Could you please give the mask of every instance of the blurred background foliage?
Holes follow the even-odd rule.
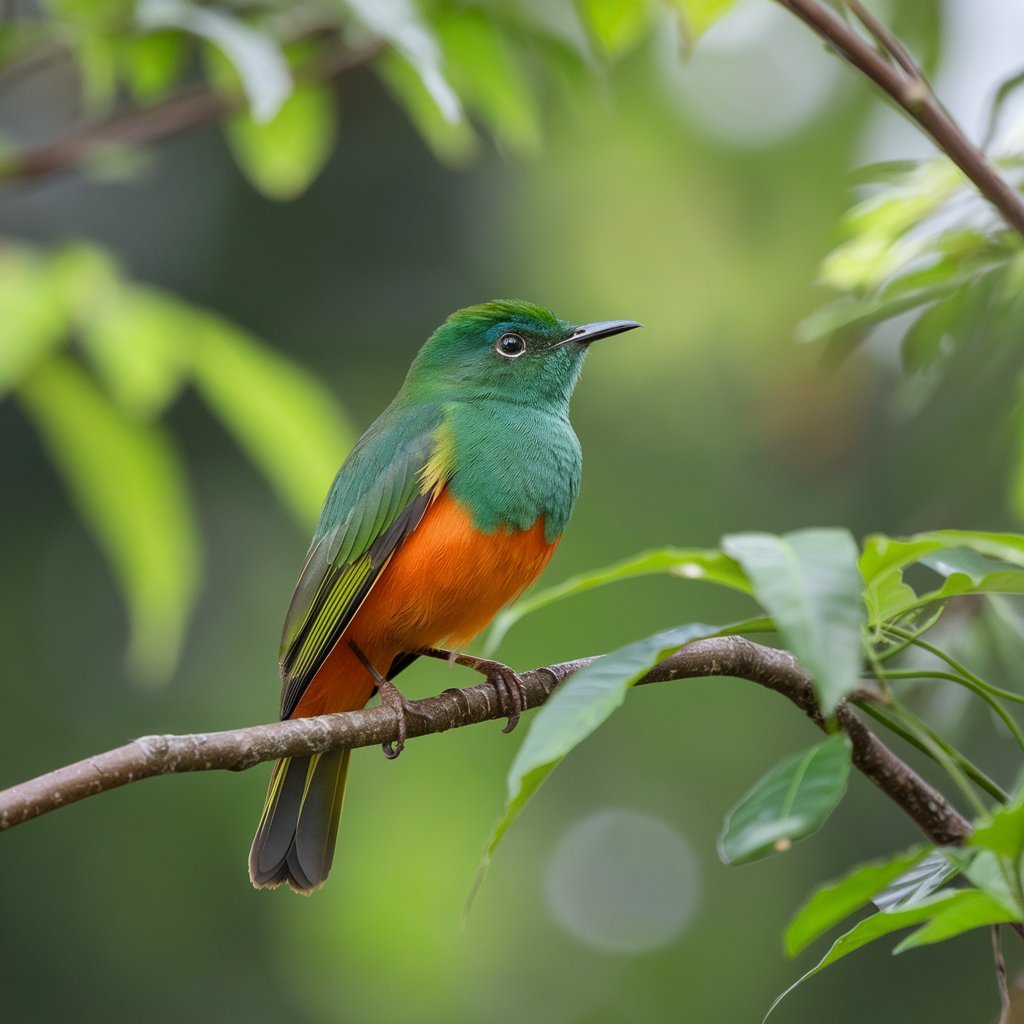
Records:
[[[1007,529],[1019,522],[1019,246],[900,119],[769,0],[532,0],[189,4],[183,0],[15,0],[0,7],[0,471],[3,475],[3,781],[13,782],[146,732],[226,728],[274,716],[279,625],[321,496],[350,442],[393,394],[416,347],[451,309],[495,296],[527,296],[572,319],[639,318],[648,329],[594,353],[573,408],[587,463],[578,513],[545,578],[549,583],[655,545],[711,546],[727,531],[829,524],[896,534],[948,526]],[[417,742],[394,767],[370,751],[357,756],[332,883],[309,901],[249,889],[244,859],[262,800],[266,773],[158,780],[61,812],[2,837],[4,922],[0,985],[9,1019],[150,1019],[542,1021],[754,1020],[806,963],[783,960],[778,931],[808,884],[914,840],[913,828],[859,779],[821,838],[765,863],[727,870],[713,854],[722,813],[763,769],[812,741],[792,709],[744,684],[712,680],[641,691],[558,771],[504,844],[466,931],[456,929],[464,895],[500,801],[513,746],[485,728]],[[893,1020],[980,1019],[997,1014],[986,941],[977,935],[895,962],[871,949],[791,996],[778,1019],[860,1021],[869,1005]],[[519,666],[594,653],[686,620],[722,622],[754,614],[749,600],[691,582],[653,577],[574,598],[511,633],[499,656]],[[939,93],[976,139],[985,136],[999,83],[1018,74],[1024,15],[1012,0],[945,0],[883,10],[932,73]],[[924,690],[916,703],[1009,788],[1013,746],[955,692]],[[1010,630],[992,643],[992,616],[964,616],[950,646],[974,652],[1006,686],[1019,653]],[[1019,170],[1021,103],[1008,89],[990,142],[1009,175]],[[422,665],[408,678],[415,696],[454,684],[444,666]],[[852,168],[895,159],[860,192]],[[823,373],[822,346],[794,344],[795,333],[845,357]]]

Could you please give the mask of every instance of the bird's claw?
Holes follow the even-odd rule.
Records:
[[[382,745],[382,750],[386,758],[393,761],[403,752],[408,734],[407,716],[416,713],[410,702],[402,694],[394,684],[387,680],[378,682],[378,691],[382,705],[390,709],[396,718],[398,735],[396,740],[385,741]]]
[[[510,733],[516,728],[522,713],[528,706],[525,686],[521,678],[512,668],[498,661],[458,653],[440,648],[426,648],[417,652],[423,655],[440,659],[471,668],[483,674],[496,690],[503,712],[508,718],[502,733]]]
[[[513,731],[518,724],[522,713],[527,707],[527,696],[523,681],[515,671],[505,664],[493,660],[464,656],[460,662],[484,674],[496,689],[503,711],[508,718],[502,732],[507,734]]]

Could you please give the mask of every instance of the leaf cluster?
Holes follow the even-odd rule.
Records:
[[[1024,847],[1024,796],[1013,798],[903,703],[902,690],[912,681],[943,681],[963,687],[999,716],[1024,754],[1024,737],[1012,712],[1024,695],[997,688],[924,636],[963,601],[1024,594],[1024,535],[948,530],[897,538],[872,534],[860,545],[843,529],[806,529],[787,534],[748,533],[725,536],[718,549],[660,549],[572,579],[534,595],[504,613],[495,623],[492,646],[525,616],[583,591],[658,572],[687,581],[700,580],[747,594],[757,605],[755,617],[723,627],[690,623],[623,646],[572,676],[539,711],[510,769],[505,813],[490,837],[474,891],[507,829],[558,764],[622,705],[629,688],[671,652],[694,640],[728,634],[774,632],[810,673],[822,714],[831,717],[842,702],[853,703],[932,759],[963,792],[980,817],[968,850],[921,847],[857,869],[845,880],[822,887],[796,916],[786,936],[791,956],[874,898],[884,905],[841,937],[806,979],[866,943],[916,924],[897,952],[954,937],[970,929],[1024,919],[1021,851]],[[776,764],[726,814],[718,849],[724,863],[739,864],[788,851],[793,843],[820,829],[844,795],[850,770],[849,742],[838,730],[827,739]],[[969,884],[956,888],[946,885],[957,875]],[[924,652],[925,663],[907,657]]]
[[[0,248],[0,318],[5,330],[0,350],[0,398],[14,398],[37,429],[73,500],[110,562],[131,610],[130,665],[142,679],[164,679],[176,663],[186,621],[201,579],[201,546],[192,499],[180,451],[163,421],[184,387],[194,388],[303,524],[312,521],[340,454],[350,446],[352,435],[330,394],[312,375],[223,319],[157,289],[132,282],[100,249],[79,243],[46,255],[24,247]]]

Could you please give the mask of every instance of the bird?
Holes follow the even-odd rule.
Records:
[[[405,743],[409,703],[391,680],[420,655],[453,656],[537,578],[552,556],[573,510],[580,486],[581,448],[568,417],[570,400],[591,343],[643,326],[631,319],[569,324],[541,306],[521,300],[494,300],[455,311],[430,336],[415,357],[396,396],[351,449],[328,492],[285,617],[280,649],[282,720],[362,708],[376,692],[398,718],[397,742],[383,747],[387,756],[397,757]],[[250,880],[256,888],[274,888],[285,882],[296,892],[308,894],[323,885],[331,869],[351,752],[345,749],[281,759],[275,765],[249,859]],[[467,657],[464,662],[488,674],[499,688],[510,731],[525,706],[520,680],[509,667],[484,659]]]

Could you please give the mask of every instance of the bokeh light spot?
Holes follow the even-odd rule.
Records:
[[[579,940],[598,949],[618,953],[641,953],[662,947],[679,935],[692,920],[698,900],[700,884],[698,860],[684,837],[668,823],[649,814],[612,807],[592,813],[566,828],[552,854],[545,875],[545,895],[550,911],[561,926]]]

